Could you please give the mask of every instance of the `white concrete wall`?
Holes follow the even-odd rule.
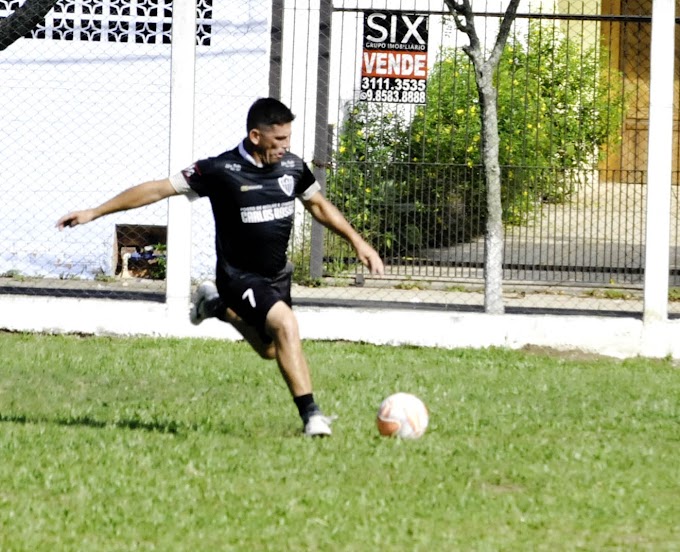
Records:
[[[268,93],[270,7],[256,0],[222,0],[214,2],[211,44],[196,47],[195,97],[181,107],[196,110],[193,128],[194,148],[170,168],[171,46],[167,44],[147,44],[85,41],[21,39],[0,54],[0,104],[3,110],[0,128],[0,171],[4,176],[0,184],[0,274],[16,270],[27,276],[92,279],[99,271],[110,274],[116,224],[167,224],[167,206],[165,202],[100,219],[87,226],[60,233],[53,228],[57,219],[68,211],[90,207],[139,182],[165,177],[180,164],[185,167],[197,159],[217,154],[236,145],[245,133],[245,115],[252,101]],[[194,204],[192,272],[198,277],[214,271],[214,232],[208,201]]]
[[[666,357],[680,358],[680,320],[646,324],[636,318],[581,316],[535,315],[493,315],[469,313],[348,308],[321,308],[299,307],[297,311],[303,339],[320,340],[345,340],[384,345],[407,345],[449,348],[509,347],[515,349],[529,345],[584,352],[620,358],[640,356],[661,358]],[[229,325],[216,320],[209,320],[197,327],[190,324],[187,315],[173,314],[165,304],[136,301],[118,301],[94,299],[40,298],[18,296],[0,296],[0,328],[16,331],[132,336],[187,337],[232,340],[240,339],[238,333]]]

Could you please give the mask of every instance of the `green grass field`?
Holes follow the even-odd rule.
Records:
[[[244,550],[447,551],[680,550],[680,369],[670,361],[597,359],[503,350],[444,350],[317,342],[305,343],[315,381],[316,395],[325,411],[339,415],[331,439],[315,440],[302,437],[297,413],[274,363],[261,360],[242,343],[195,340],[101,338],[0,333],[0,551],[201,551]],[[374,416],[382,398],[396,390],[419,394],[431,411],[430,428],[422,439],[411,442],[379,437]]]

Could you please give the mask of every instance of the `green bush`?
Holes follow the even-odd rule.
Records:
[[[384,255],[405,248],[411,240],[420,243],[421,239],[417,234],[417,229],[414,225],[404,221],[402,214],[408,192],[409,175],[407,157],[402,144],[408,140],[407,123],[401,115],[380,104],[366,104],[360,103],[349,107],[340,135],[335,167],[329,176],[328,187],[329,198],[340,208],[351,223]]]
[[[351,215],[351,221],[376,242],[385,256],[417,256],[421,247],[448,247],[483,234],[486,221],[486,191],[481,159],[482,138],[479,102],[471,61],[460,49],[443,49],[428,79],[427,102],[409,117],[402,106],[360,103],[349,107],[340,135],[335,167],[329,180],[329,194]],[[542,202],[563,202],[583,183],[584,175],[594,168],[604,147],[619,139],[624,104],[620,75],[607,67],[607,52],[601,47],[586,47],[565,38],[558,28],[533,21],[525,37],[509,41],[494,78],[498,94],[499,159],[502,170],[502,199],[505,224],[524,224]]]

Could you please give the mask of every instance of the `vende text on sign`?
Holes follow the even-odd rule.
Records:
[[[366,101],[404,103],[425,103],[426,94],[428,33],[428,16],[421,14],[381,11],[365,11],[364,16],[364,28],[362,64],[362,75],[360,99]]]
[[[427,79],[427,53],[392,51],[364,51],[362,63],[362,76],[392,77],[395,78],[401,77],[423,79]]]

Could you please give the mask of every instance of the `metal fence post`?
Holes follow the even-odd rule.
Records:
[[[332,8],[332,0],[322,0],[320,4],[319,36],[317,78],[317,95],[315,125],[315,142],[313,164],[313,173],[320,185],[322,194],[326,192],[326,173],[329,162],[328,147],[328,120],[329,98],[330,61]],[[311,232],[310,273],[311,278],[321,278],[323,270],[323,227],[313,220]]]
[[[275,98],[279,99],[281,94],[282,49],[283,47],[283,22],[284,0],[273,0],[272,3],[270,38],[271,37],[270,57],[269,80],[269,96]]]
[[[675,0],[655,0],[652,9],[651,57],[650,66],[650,91],[647,186],[646,236],[644,291],[644,322],[650,322],[667,320],[668,311],[671,185],[673,136],[673,108],[675,37]]]
[[[171,174],[180,170],[191,162],[193,154],[194,100],[196,21],[196,0],[176,0],[173,10],[172,33],[170,121],[170,142],[169,169]],[[169,199],[167,236],[168,248],[166,295],[167,307],[171,318],[186,317],[187,308],[190,292],[191,270],[191,206],[186,197],[180,196]]]

